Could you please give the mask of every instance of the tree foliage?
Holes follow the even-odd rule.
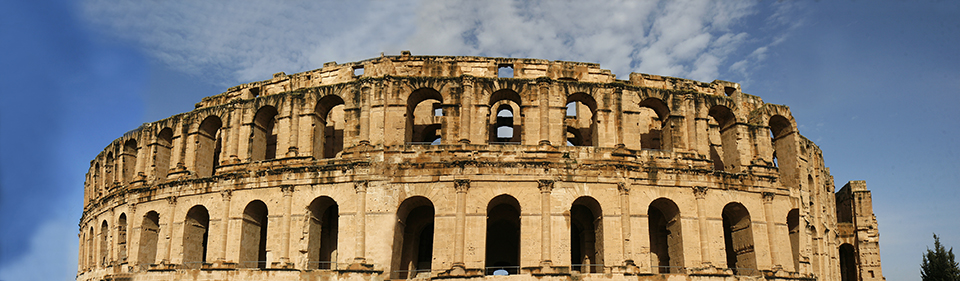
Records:
[[[960,281],[960,268],[955,260],[955,256],[952,247],[948,251],[940,244],[938,235],[934,234],[935,243],[933,251],[929,247],[923,257],[921,265],[921,277],[923,281]]]

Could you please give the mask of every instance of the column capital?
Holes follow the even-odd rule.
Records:
[[[618,182],[617,185],[620,195],[629,195],[630,189],[630,185],[624,182]]]
[[[454,182],[454,186],[456,190],[457,193],[466,193],[467,191],[470,187],[471,180],[467,179],[455,179]]]
[[[354,182],[354,187],[357,193],[366,192],[368,187],[368,180],[360,180]]]
[[[225,190],[221,190],[220,193],[221,196],[223,201],[227,201],[231,200],[232,196],[232,190],[226,189]]]
[[[281,185],[280,187],[283,194],[283,196],[292,196],[292,194],[294,190],[294,186],[292,185]]]
[[[709,188],[705,186],[694,186],[693,189],[694,194],[697,199],[704,199]]]
[[[763,200],[765,204],[772,203],[773,200],[775,196],[775,193],[771,192],[763,192],[762,194]]]
[[[540,189],[541,193],[549,193],[553,191],[555,181],[553,180],[545,179],[542,179],[538,180],[538,188]]]

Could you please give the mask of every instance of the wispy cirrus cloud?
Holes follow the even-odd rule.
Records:
[[[157,60],[189,73],[215,75],[226,85],[267,78],[272,73],[281,71],[294,72],[317,68],[327,61],[351,61],[375,56],[381,52],[395,54],[404,48],[416,54],[502,56],[597,62],[624,78],[629,72],[644,72],[709,81],[734,68],[736,75],[745,72],[748,65],[763,60],[762,53],[749,58],[731,56],[753,41],[762,40],[744,31],[744,19],[757,16],[757,2],[749,1],[532,1],[423,1],[403,4],[390,1],[334,2],[299,2],[243,1],[239,2],[177,1],[136,2],[113,0],[88,0],[83,4],[85,19],[117,37],[135,42]],[[760,42],[764,47],[773,42]]]

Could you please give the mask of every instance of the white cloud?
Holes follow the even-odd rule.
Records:
[[[349,2],[297,2],[245,1],[235,2],[87,0],[83,5],[85,19],[109,33],[135,42],[158,60],[190,73],[219,76],[219,83],[227,85],[269,78],[271,73],[283,71],[289,73],[317,68],[327,61],[353,61],[376,56],[381,52],[396,54],[402,49],[411,50],[414,54],[506,56],[596,62],[624,78],[631,72],[641,72],[712,81],[725,69],[746,70],[744,58],[731,58],[750,38],[741,25],[745,18],[757,15],[756,2],[750,1],[570,1],[445,1],[429,0],[402,4],[391,1]],[[782,8],[768,20],[783,22]]]
[[[78,244],[76,222],[70,222],[60,219],[53,219],[42,224],[32,236],[28,250],[16,260],[4,263],[0,270],[0,280],[11,280],[26,281],[37,280],[41,281],[56,280],[74,280],[77,270]]]

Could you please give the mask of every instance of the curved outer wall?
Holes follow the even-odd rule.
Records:
[[[742,93],[736,83],[717,81],[709,83],[637,73],[622,81],[596,64],[532,59],[410,56],[406,51],[400,56],[382,57],[346,64],[327,63],[320,69],[241,85],[197,103],[195,110],[142,126],[109,144],[91,163],[84,187],[84,211],[80,222],[78,280],[281,280],[467,278],[506,273],[508,278],[651,280],[666,277],[682,280],[729,280],[762,275],[773,279],[881,280],[878,231],[865,182],[851,182],[837,193],[818,147],[799,133],[788,106],[766,104],[758,97]]]

